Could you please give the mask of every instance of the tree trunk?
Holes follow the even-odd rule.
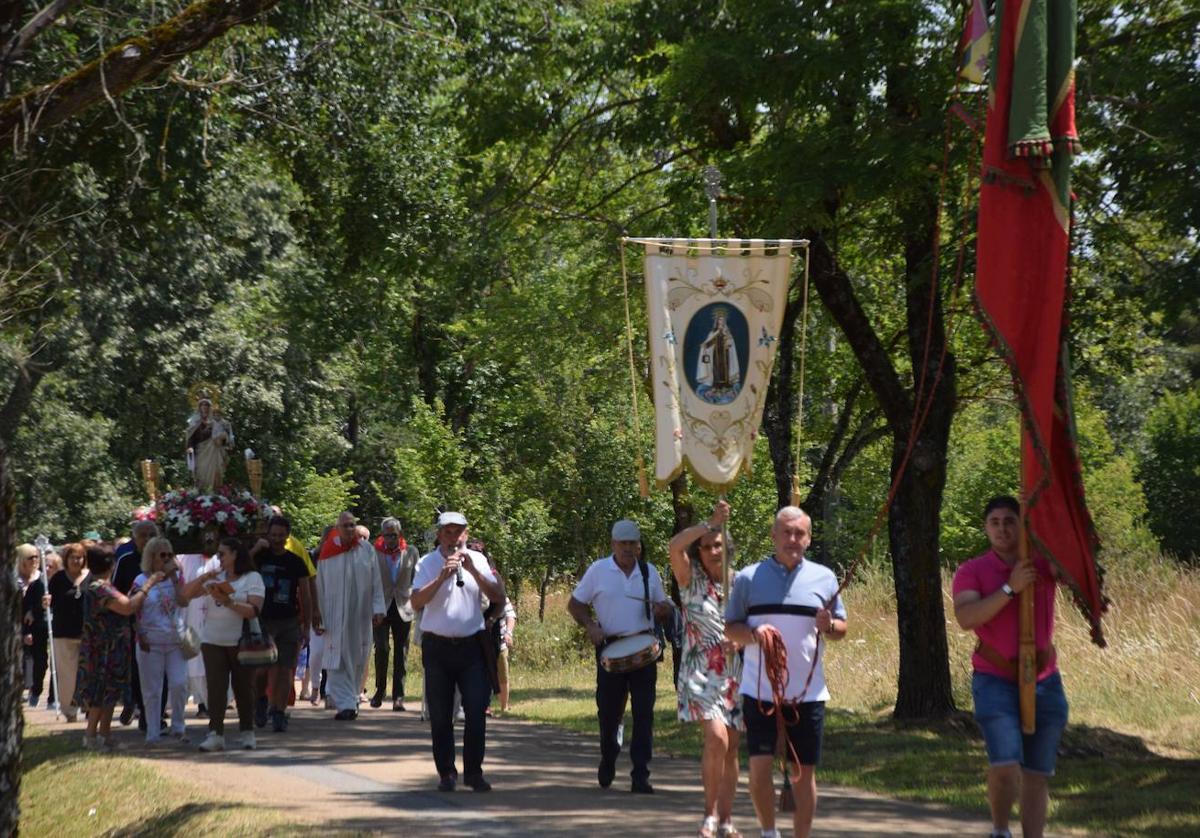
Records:
[[[14,559],[15,545],[15,507],[5,443],[0,439],[0,548],[3,558],[0,562],[0,835],[17,835],[19,815],[20,762],[23,728],[23,715],[21,699],[22,679],[20,634],[20,595]]]
[[[550,568],[548,566],[543,575],[539,589],[539,597],[538,618],[540,623],[544,621],[544,614],[548,588],[552,576]]]
[[[889,514],[888,529],[897,605],[897,626],[900,660],[894,717],[898,719],[942,718],[955,711],[951,685],[939,556],[939,515],[945,478],[944,456],[937,455],[939,446],[943,455],[946,446],[924,434],[906,469]],[[892,472],[896,472],[906,444],[898,438],[893,441]]]
[[[919,378],[928,331],[930,351],[926,364],[926,393],[937,381],[935,397],[889,513],[889,544],[892,556],[897,601],[900,666],[895,716],[902,719],[942,717],[955,710],[951,691],[939,559],[939,516],[946,475],[945,460],[955,399],[954,359],[948,353],[938,373],[945,338],[942,307],[936,293],[931,300],[930,261],[934,204],[925,203],[926,214],[905,217],[928,219],[925,224],[915,224],[905,238],[906,262],[908,344],[914,370]],[[919,403],[901,380],[854,292],[852,283],[823,238],[816,233],[812,255],[812,283],[851,346],[886,418],[893,437],[892,478],[897,474]]]
[[[777,507],[790,504],[791,478],[796,468],[793,452],[792,430],[795,420],[796,403],[792,383],[794,372],[795,327],[802,308],[802,300],[790,300],[785,309],[784,318],[780,331],[774,374],[769,382],[762,424],[768,443],[775,479],[777,495]]]
[[[274,6],[279,0],[198,0],[167,21],[146,31],[143,35],[127,39],[108,50],[105,54],[74,72],[52,82],[29,90],[0,102],[0,135],[8,149],[19,148],[31,137],[49,130],[93,106],[119,97],[132,87],[150,80],[191,52],[198,50],[233,27],[248,22]]]
[[[905,237],[906,311],[908,346],[914,381],[914,413],[928,409],[889,514],[889,535],[897,600],[900,672],[894,716],[899,719],[942,718],[955,711],[950,680],[940,562],[940,513],[946,478],[946,456],[956,399],[955,361],[947,346],[939,288],[933,287],[933,245],[938,207],[936,194],[931,189],[918,192],[902,214],[912,220]],[[900,470],[909,434],[919,417],[914,414],[902,432],[893,432],[892,479]]]

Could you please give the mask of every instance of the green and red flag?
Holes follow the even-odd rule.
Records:
[[[1031,545],[1060,569],[1092,627],[1093,641],[1104,646],[1100,620],[1105,604],[1096,558],[1098,543],[1084,497],[1070,398],[1070,371],[1066,339],[1067,272],[1071,217],[1070,166],[1080,146],[1074,123],[1074,61],[1076,14],[1074,0],[998,0],[996,7],[978,225],[975,302],[982,321],[1010,367],[1022,416],[1022,487]]]

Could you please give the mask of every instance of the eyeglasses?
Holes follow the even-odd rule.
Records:
[[[399,538],[401,533],[391,532],[387,532],[383,534],[384,539],[388,539]]]

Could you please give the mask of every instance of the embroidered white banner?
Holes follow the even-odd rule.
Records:
[[[734,239],[637,239],[643,247],[656,420],[656,481],[661,489],[687,467],[700,484],[717,492],[731,489],[742,470],[749,465],[763,410],[786,303],[794,240]]]

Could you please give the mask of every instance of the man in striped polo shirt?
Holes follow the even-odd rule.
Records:
[[[778,511],[771,532],[776,554],[741,570],[735,578],[726,611],[728,639],[746,648],[741,688],[750,762],[750,790],[764,838],[776,838],[772,762],[777,742],[775,694],[764,661],[760,627],[772,626],[780,632],[787,655],[787,682],[782,687],[780,708],[789,744],[787,750],[795,801],[794,830],[796,838],[807,838],[810,833],[817,800],[815,773],[821,750],[825,703],[829,698],[820,657],[821,639],[842,639],[847,633],[847,614],[838,594],[838,581],[831,570],[804,557],[811,540],[811,519],[800,507],[786,506]]]

